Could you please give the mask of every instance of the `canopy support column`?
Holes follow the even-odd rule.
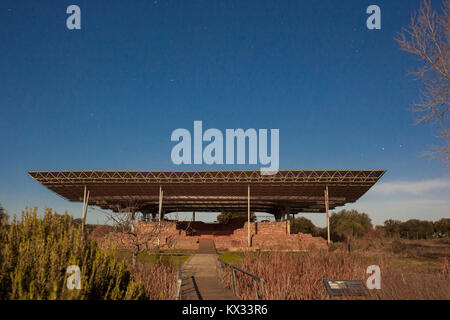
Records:
[[[83,206],[82,225],[82,239],[84,239],[84,235],[86,216],[87,214],[88,204],[90,192],[85,185],[84,187]]]
[[[192,221],[195,222],[195,211],[193,211]]]
[[[250,214],[250,185],[248,185],[248,247],[251,247],[251,235]]]
[[[327,243],[330,244],[330,229],[329,212],[329,201],[328,186],[326,186],[326,188],[324,192],[325,194],[325,206],[326,210],[327,226]]]
[[[158,222],[158,248],[160,247],[161,241],[161,225],[162,209],[163,191],[161,186],[160,185],[159,194],[159,204],[158,217],[159,215]]]

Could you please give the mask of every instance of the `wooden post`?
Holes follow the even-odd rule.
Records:
[[[159,215],[158,226],[158,248],[160,247],[161,239],[161,223],[162,209],[162,205],[163,191],[161,186],[160,185],[159,196],[159,212],[158,210]]]
[[[193,211],[193,218],[192,219],[194,223],[195,221],[195,211]]]
[[[251,234],[250,217],[250,185],[248,185],[248,247],[251,247]]]
[[[326,209],[327,225],[327,243],[330,244],[330,230],[329,213],[329,203],[328,190],[328,186],[326,186],[325,195],[325,205]]]

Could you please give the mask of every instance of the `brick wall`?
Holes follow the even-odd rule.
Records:
[[[209,238],[214,239],[217,250],[241,250],[248,249],[248,223],[246,218],[238,218],[225,225],[219,224],[208,224],[201,222],[184,222],[166,221],[162,222],[161,243],[165,248],[185,249],[198,250],[198,240],[201,238]],[[326,240],[320,237],[314,237],[309,234],[288,234],[288,221],[280,222],[250,222],[252,247],[254,249],[269,250],[296,250],[327,249]],[[115,243],[118,247],[125,248],[132,248],[132,237],[128,235],[115,232],[109,232],[107,236],[109,243]],[[140,222],[138,225],[138,234],[142,235],[149,234],[157,235],[157,222]],[[105,238],[97,240],[104,244]],[[151,242],[156,243],[156,239],[154,236]]]

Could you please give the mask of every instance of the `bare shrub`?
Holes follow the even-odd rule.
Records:
[[[143,284],[148,298],[152,300],[157,300],[176,299],[176,268],[171,264],[160,263],[152,264],[147,264],[140,262],[138,262],[132,271],[133,279]]]

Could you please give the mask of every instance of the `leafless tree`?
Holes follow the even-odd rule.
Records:
[[[438,13],[432,8],[429,0],[424,0],[417,12],[412,15],[410,25],[403,29],[395,39],[401,49],[417,56],[423,64],[412,73],[423,84],[420,101],[413,104],[412,111],[417,114],[416,123],[428,122],[436,126],[439,138],[443,139],[443,144],[437,146],[433,146],[430,151],[426,152],[429,156],[442,158],[447,166],[450,164],[449,130],[448,125],[449,118],[448,114],[449,106],[449,85],[450,81],[449,70],[450,7],[450,0],[443,0],[442,12]]]
[[[172,248],[176,243],[176,238],[172,235],[163,243],[160,242],[160,236],[167,228],[168,224],[165,220],[160,223],[155,223],[151,225],[151,228],[147,229],[138,228],[138,214],[137,216],[138,206],[134,203],[130,202],[125,206],[118,206],[115,211],[108,212],[104,212],[108,219],[108,223],[112,223],[115,230],[117,232],[127,235],[131,242],[132,248],[132,266],[136,267],[137,257],[139,253],[149,249]],[[122,245],[126,245],[124,239],[121,237],[120,238]]]

